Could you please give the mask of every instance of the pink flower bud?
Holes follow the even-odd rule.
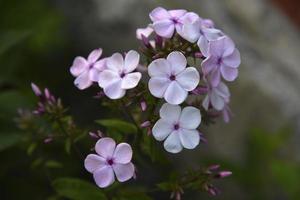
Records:
[[[208,167],[208,170],[213,171],[217,170],[221,167],[220,166],[219,164],[214,164],[216,165],[212,165]]]
[[[46,99],[48,99],[48,101],[51,97],[51,94],[48,88],[46,88],[45,87],[44,92]]]
[[[197,52],[194,54],[195,58],[199,58],[202,59],[204,57],[202,53],[201,52]]]
[[[140,125],[143,129],[144,128],[149,127],[151,125],[150,121],[146,121],[144,122]]]
[[[140,103],[141,109],[143,112],[146,111],[147,107],[147,105],[145,101],[143,101]]]
[[[44,139],[44,143],[47,144],[53,141],[53,138],[51,137],[46,138]]]
[[[31,87],[36,96],[40,97],[42,94],[38,86],[33,83],[31,83]]]
[[[216,177],[219,178],[224,178],[229,176],[233,174],[232,173],[231,171],[222,171],[218,173]]]

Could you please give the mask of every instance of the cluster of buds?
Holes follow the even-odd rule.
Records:
[[[39,101],[37,107],[33,112],[33,113],[38,115],[49,114],[56,114],[62,112],[63,112],[63,106],[60,99],[55,99],[57,98],[53,95],[52,95],[48,88],[45,88],[43,93],[40,89],[36,84],[32,83],[31,82],[31,86],[34,93],[39,99]]]
[[[199,130],[202,121],[222,115],[225,122],[229,121],[231,114],[229,106],[230,98],[230,92],[225,83],[234,81],[238,76],[238,68],[241,62],[240,54],[231,38],[222,31],[216,28],[212,20],[201,18],[198,14],[181,9],[173,10],[167,10],[158,6],[149,15],[152,22],[145,28],[136,29],[136,38],[143,42],[139,52],[131,50],[124,54],[116,53],[110,56],[101,58],[102,54],[102,48],[93,50],[86,58],[79,56],[75,58],[70,69],[71,74],[76,78],[74,82],[75,86],[81,90],[86,89],[94,83],[98,83],[100,91],[97,95],[98,99],[105,96],[112,100],[122,99],[123,105],[130,105],[134,102],[139,102],[136,106],[141,108],[141,113],[134,113],[139,116],[144,112],[148,112],[148,118],[142,120],[141,127],[148,129],[156,140],[164,142],[163,146],[166,151],[172,153],[178,153],[185,149],[193,149],[197,147],[202,137]],[[95,171],[87,170],[92,172],[98,185],[105,187],[112,183],[113,178],[100,183]],[[97,166],[102,165],[111,167],[112,162],[107,160],[104,164],[89,158],[89,165]],[[212,194],[217,191],[207,184],[207,189]],[[101,171],[102,167],[97,173],[103,176],[111,171]],[[144,56],[146,63],[140,63],[140,53]],[[227,173],[218,173],[217,177],[224,177]],[[37,96],[41,96],[41,92],[35,88]],[[97,133],[92,136],[98,137]],[[173,195],[178,196],[180,192]],[[101,152],[97,153],[102,156]]]

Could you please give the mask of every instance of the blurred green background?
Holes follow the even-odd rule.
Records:
[[[91,97],[98,91],[94,88],[82,92],[73,87],[73,78],[68,71],[75,55],[87,56],[91,50],[100,47],[104,49],[104,54],[108,56],[115,51],[124,51],[137,48],[139,43],[135,39],[135,28],[144,27],[149,23],[148,14],[153,8],[160,5],[169,8],[182,8],[197,12],[201,16],[213,19],[217,25],[235,40],[242,56],[242,64],[238,81],[230,85],[232,96],[231,106],[235,116],[228,125],[221,121],[203,131],[209,142],[201,145],[195,152],[187,151],[178,156],[170,156],[175,168],[182,169],[187,165],[194,166],[218,163],[234,172],[232,176],[217,183],[223,193],[213,199],[300,199],[300,146],[300,67],[300,46],[299,21],[300,6],[298,1],[288,0],[252,0],[189,0],[183,1],[109,0],[105,1],[99,0],[28,0],[24,1],[12,0],[1,0],[0,5],[0,127],[0,199],[6,200],[23,199],[46,199],[56,194],[46,173],[35,166],[39,163],[24,145],[24,135],[16,126],[17,108],[34,108],[36,100],[30,89],[31,82],[50,88],[53,93],[63,99],[64,104],[70,108],[69,113],[75,117],[76,123],[87,129],[93,120],[106,117],[109,113],[99,106],[99,102]],[[91,182],[91,177],[85,172],[81,161],[72,157],[65,158],[58,152],[46,154],[55,160],[64,160],[65,166],[60,166],[57,162],[48,163],[51,173],[64,176],[83,177]],[[187,193],[183,199],[209,199],[208,194],[191,194]],[[41,147],[44,151],[49,152],[48,147]],[[157,198],[166,200],[169,196]]]

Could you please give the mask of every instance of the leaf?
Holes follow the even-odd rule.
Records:
[[[36,148],[37,147],[37,143],[31,143],[27,149],[27,155],[30,155],[28,156],[32,155],[32,154]]]
[[[73,178],[60,178],[55,180],[52,184],[53,187],[58,194],[63,197],[68,198],[72,200],[105,200],[107,199],[104,194],[100,189],[93,185],[85,181],[79,179]]]
[[[123,133],[136,133],[137,131],[137,127],[133,124],[122,120],[116,119],[106,119],[102,120],[96,120],[96,124],[97,123],[103,126],[112,130],[117,131]]]
[[[21,135],[12,133],[5,134],[1,133],[0,136],[0,151],[2,151],[18,143],[21,139],[22,138]]]
[[[147,195],[144,188],[140,187],[126,187],[128,188],[123,188],[118,191],[118,198],[116,199],[123,200],[151,200],[152,198]]]
[[[69,137],[65,142],[65,150],[67,154],[70,154],[71,152],[71,140]]]
[[[168,182],[161,182],[163,183],[159,183],[158,182],[157,187],[163,191],[169,191],[173,190],[174,187],[172,183]]]
[[[45,167],[52,168],[62,168],[63,166],[63,164],[57,161],[53,160],[49,160],[45,163]]]

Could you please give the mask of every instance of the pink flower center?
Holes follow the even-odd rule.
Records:
[[[176,76],[174,75],[172,75],[168,78],[172,81],[176,80]]]
[[[218,58],[217,64],[220,65],[221,65],[223,61],[221,56],[220,58]]]
[[[170,20],[172,20],[174,24],[178,24],[179,22],[177,18],[173,18]]]
[[[111,159],[107,159],[107,164],[109,165],[113,165],[114,163],[114,162],[113,158],[109,158]]]
[[[123,71],[120,75],[121,78],[125,77],[125,75],[126,75]]]

